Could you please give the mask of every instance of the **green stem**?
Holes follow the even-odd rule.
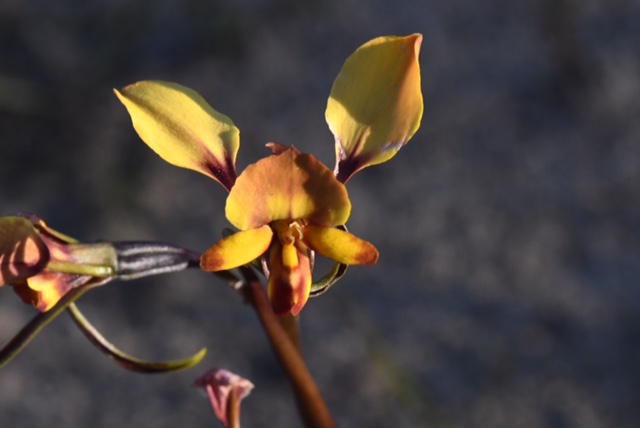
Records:
[[[67,262],[50,262],[47,266],[47,271],[56,272],[91,276],[99,278],[109,277],[114,275],[114,269],[109,266],[104,266],[90,265]]]
[[[54,307],[47,311],[38,314],[11,339],[0,350],[0,368],[4,367],[28,345],[45,327],[71,304],[92,288],[102,285],[112,278],[105,278],[98,281],[89,283],[85,285],[72,290],[65,295]]]
[[[180,360],[162,361],[159,362],[143,360],[132,356],[125,353],[108,341],[100,333],[84,316],[75,304],[71,303],[67,309],[73,320],[87,338],[99,349],[122,367],[129,370],[141,373],[162,373],[173,372],[188,369],[198,364],[206,356],[206,348],[202,348],[199,352],[189,357]]]

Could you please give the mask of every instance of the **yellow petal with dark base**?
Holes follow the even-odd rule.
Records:
[[[204,253],[201,258],[201,266],[203,270],[211,272],[232,269],[249,263],[259,257],[267,251],[273,237],[273,233],[268,224],[261,227],[238,232],[220,241]]]
[[[0,221],[0,286],[19,282],[42,271],[50,260],[50,254],[46,245],[42,240],[39,234],[28,219],[17,217],[2,217]]]
[[[295,148],[291,147],[277,155],[272,155],[248,166],[238,178],[227,199],[226,206],[226,217],[233,225],[242,230],[258,227],[277,220],[287,220],[304,219],[314,224],[324,226],[333,226],[345,224],[350,214],[351,206],[346,189],[342,183],[338,182],[331,171],[309,154],[301,154]]]
[[[420,70],[418,59],[422,38],[420,33],[405,37],[388,36],[374,39],[360,47],[348,58],[333,85],[325,114],[326,121],[335,137],[337,162],[336,169],[338,179],[344,183],[356,172],[366,167],[388,161],[415,133],[419,127],[423,112]]]
[[[128,111],[134,127],[141,139],[162,158],[173,165],[194,170],[210,177],[219,182],[228,190],[232,187],[236,177],[235,162],[239,144],[239,131],[228,117],[216,111],[196,92],[186,87],[174,83],[155,81],[143,81],[126,87],[121,92],[113,90]]]
[[[377,250],[372,244],[357,237],[348,232],[339,229],[308,226],[303,229],[305,243],[313,250],[324,257],[346,265],[372,265],[377,262],[379,255]]]

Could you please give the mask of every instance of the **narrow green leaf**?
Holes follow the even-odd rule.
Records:
[[[199,352],[189,357],[183,359],[159,362],[149,361],[143,360],[126,354],[104,338],[99,332],[84,316],[75,304],[73,303],[68,306],[67,310],[76,324],[87,338],[100,350],[122,367],[132,371],[144,373],[160,373],[173,372],[188,369],[198,364],[206,355],[206,348],[202,348]]]

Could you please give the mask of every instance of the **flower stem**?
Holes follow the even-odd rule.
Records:
[[[240,401],[238,398],[238,393],[236,389],[232,388],[229,394],[229,397],[227,403],[227,407],[226,411],[227,415],[227,428],[240,428]]]
[[[299,320],[298,316],[291,315],[291,313],[287,313],[287,314],[279,318],[279,322],[298,351],[301,353],[301,348],[299,332]]]
[[[254,308],[276,355],[286,372],[292,384],[300,413],[307,427],[318,428],[326,428],[335,427],[335,423],[314,380],[308,370],[302,356],[273,312],[271,305],[261,283],[250,268],[244,267],[242,271],[246,283],[242,289],[247,300]]]

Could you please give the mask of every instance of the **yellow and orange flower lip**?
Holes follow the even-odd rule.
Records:
[[[310,154],[302,154],[292,146],[279,154],[267,157],[246,168],[238,179],[228,196],[225,210],[227,218],[237,229],[246,230],[267,224],[273,221],[303,219],[318,226],[335,226],[345,224],[351,212],[351,206],[345,186],[336,180],[332,172]]]

